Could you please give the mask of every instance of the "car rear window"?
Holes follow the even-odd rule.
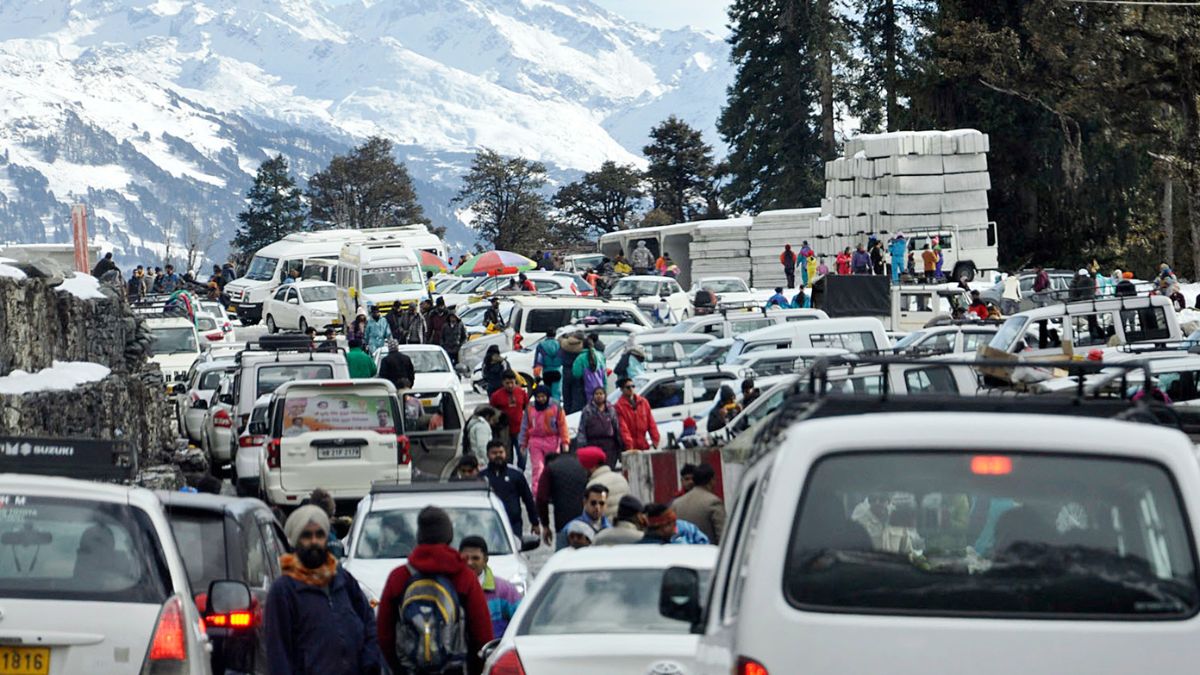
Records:
[[[258,368],[257,374],[255,399],[265,394],[273,393],[278,387],[287,382],[298,380],[317,380],[333,378],[333,370],[331,365],[326,363],[293,363],[291,364],[265,365]]]
[[[183,558],[193,592],[205,592],[212,581],[230,578],[227,569],[224,521],[224,514],[220,512],[176,509],[169,509],[168,516],[177,545]]]
[[[221,378],[226,375],[226,371],[222,370],[212,370],[204,373],[197,389],[204,390],[217,390],[220,386]]]
[[[0,493],[0,597],[31,599],[147,603],[161,604],[169,596],[171,586],[164,556],[149,517],[142,510],[126,505],[85,500],[40,497]]]
[[[519,630],[518,635],[627,634],[688,634],[688,623],[664,617],[658,610],[659,592],[665,568],[562,571],[553,575],[537,595]],[[707,588],[712,570],[700,570],[702,587]]]
[[[1107,457],[1025,453],[915,452],[834,454],[819,461],[810,473],[790,539],[782,586],[789,603],[800,609],[850,612],[1045,618],[1178,619],[1195,615],[1198,603],[1194,548],[1176,487],[1164,467],[1150,462]]]
[[[387,434],[395,433],[396,424],[393,398],[375,387],[373,391],[346,390],[312,391],[289,391],[283,403],[283,424],[282,435],[285,437],[320,431],[355,431],[372,430]]]

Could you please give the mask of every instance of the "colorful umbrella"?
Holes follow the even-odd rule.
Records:
[[[447,272],[448,268],[446,263],[434,253],[427,251],[420,251],[421,263],[422,272],[432,272],[436,274]]]
[[[475,256],[457,268],[453,273],[460,276],[489,276],[501,274],[511,274],[531,270],[537,267],[536,262],[522,255],[506,251],[490,251]]]

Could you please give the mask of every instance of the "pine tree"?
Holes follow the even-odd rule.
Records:
[[[372,137],[346,155],[335,156],[324,171],[316,173],[309,179],[308,192],[314,229],[342,228],[367,229],[429,223],[419,202],[410,176],[404,164],[394,159],[392,142],[380,137]]]
[[[714,163],[712,147],[704,143],[701,132],[673,115],[649,132],[653,142],[642,149],[650,164],[646,173],[654,208],[665,212],[676,222],[684,222],[702,217],[711,212],[710,201],[715,203],[714,188]]]
[[[477,152],[469,172],[463,176],[463,185],[453,202],[470,211],[474,218],[472,223],[481,245],[490,249],[530,253],[547,245],[550,225],[547,200],[538,192],[547,184],[546,168],[542,163],[521,158],[507,158],[488,148],[482,148]]]
[[[597,171],[587,173],[580,180],[562,187],[554,196],[554,206],[559,210],[563,225],[560,229],[560,237],[566,239],[588,239],[597,235],[616,231],[628,226],[645,195],[643,187],[644,177],[636,167],[619,165],[611,161],[605,161]]]
[[[252,186],[247,192],[247,205],[245,210],[238,214],[239,226],[231,243],[239,258],[246,260],[255,252],[265,246],[281,239],[288,234],[303,230],[307,215],[302,193],[289,173],[287,160],[280,154],[260,164]]]
[[[910,116],[901,108],[901,101],[910,97],[926,61],[922,54],[930,47],[928,43],[936,14],[935,2],[931,0],[854,0],[852,6],[857,20],[852,22],[855,48],[848,61],[851,65],[849,107],[851,114],[858,118],[863,132],[893,131],[910,126]]]
[[[823,185],[821,122],[816,118],[820,97],[815,45],[814,8],[804,0],[735,0],[730,10],[732,60],[738,71],[717,127],[729,147],[729,181],[722,192],[735,211],[758,212],[771,209],[810,206],[819,202]]]

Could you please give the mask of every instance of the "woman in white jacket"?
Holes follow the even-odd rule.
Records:
[[[480,461],[480,466],[487,466],[487,445],[493,438],[492,428],[499,421],[500,411],[492,406],[484,404],[477,407],[468,421],[465,431],[465,453],[474,454]]]

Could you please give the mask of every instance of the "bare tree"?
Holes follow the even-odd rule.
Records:
[[[204,259],[209,251],[219,238],[219,235],[211,224],[202,222],[194,210],[185,216],[180,225],[182,242],[185,248],[186,258],[186,271],[194,274],[198,273],[198,266]]]

